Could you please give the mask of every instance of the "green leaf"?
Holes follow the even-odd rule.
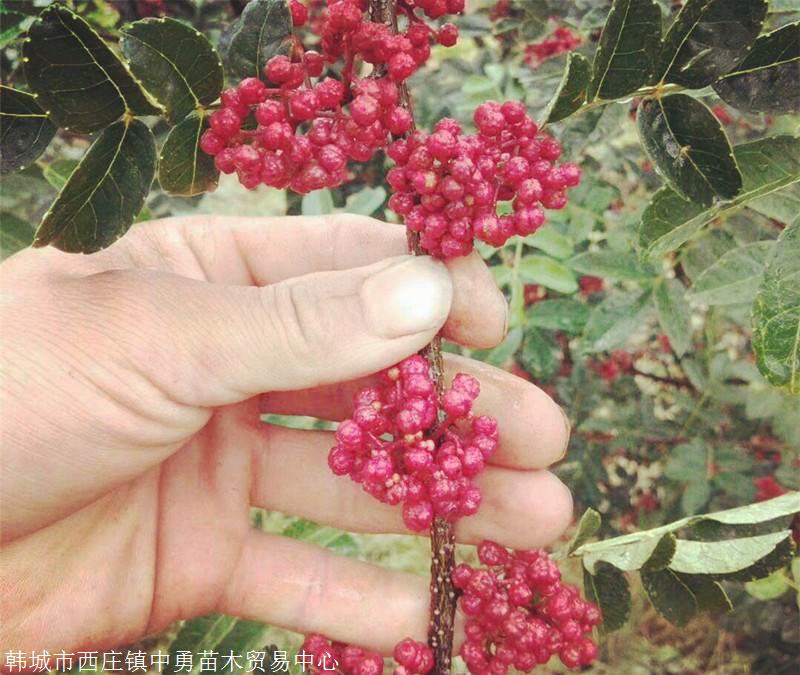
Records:
[[[171,645],[169,663],[164,670],[165,674],[187,673],[192,674],[212,670],[208,667],[201,669],[201,656],[204,651],[215,653],[208,658],[217,657],[217,669],[221,672],[231,672],[224,657],[231,652],[240,657],[237,663],[246,666],[246,652],[250,650],[264,651],[263,645],[267,635],[267,627],[257,623],[219,614],[213,614],[190,620],[184,623]],[[191,669],[179,665],[178,657],[180,652],[187,652],[192,655]]]
[[[0,260],[3,260],[22,249],[27,247],[32,243],[34,234],[34,227],[28,221],[6,212],[0,212]]]
[[[23,46],[23,62],[28,85],[37,95],[37,101],[56,125],[68,130],[87,133],[104,128],[126,113],[132,115],[158,115],[164,111],[143,89],[127,68],[85,20],[61,4],[53,4],[46,8],[32,25]]]
[[[387,193],[384,187],[381,186],[373,187],[366,186],[346,199],[345,212],[350,213],[370,216],[381,207],[386,199]]]
[[[519,278],[526,283],[539,284],[547,288],[566,294],[573,293],[578,290],[578,283],[572,271],[560,262],[550,257],[539,255],[528,255],[521,260],[518,271]]]
[[[606,351],[619,347],[625,343],[635,331],[641,327],[651,309],[649,293],[645,292],[640,294],[611,294],[592,309],[584,330],[581,343],[581,350],[583,354]]]
[[[592,68],[592,79],[588,89],[587,99],[591,101],[597,98],[609,100],[620,98],[633,92],[646,82],[652,73],[661,38],[661,11],[655,0],[614,0],[605,25],[601,33]]]
[[[622,628],[630,615],[631,603],[630,589],[625,574],[610,564],[602,561],[598,563],[594,575],[584,568],[584,582],[585,592],[588,598],[600,607],[603,615],[603,630],[610,632]]]
[[[635,253],[626,251],[604,250],[583,253],[571,258],[567,263],[572,269],[582,274],[600,277],[606,279],[621,281],[629,280],[641,281],[650,277],[647,270],[643,267]]]
[[[586,58],[577,52],[570,52],[565,69],[560,83],[542,115],[545,124],[550,124],[567,118],[580,108],[586,99],[586,92],[589,82],[591,66]]]
[[[750,53],[734,70],[723,77],[713,85],[718,95],[731,106],[747,112],[782,113],[800,113],[800,26],[800,22],[784,26],[757,39]]]
[[[708,480],[704,476],[696,477],[687,483],[681,496],[681,506],[682,512],[688,515],[694,515],[706,505],[711,495],[711,486]]]
[[[698,610],[697,602],[691,590],[673,570],[665,569],[655,571],[641,571],[642,585],[649,600],[656,611],[671,622],[680,626],[685,625]]]
[[[58,159],[43,167],[42,174],[49,184],[59,191],[63,188],[72,173],[79,163],[77,160],[67,159]]]
[[[561,350],[552,336],[535,328],[530,328],[525,332],[522,351],[519,357],[521,363],[525,370],[538,379],[547,380],[553,377],[558,370],[560,363]]]
[[[89,149],[44,217],[37,231],[34,246],[43,246],[51,244],[64,251],[90,253],[108,246],[125,233],[142,207],[154,177],[156,158],[155,140],[148,127],[138,120],[112,124],[100,134]]]
[[[688,304],[685,299],[686,289],[678,279],[660,279],[655,286],[653,296],[660,324],[662,329],[669,339],[674,352],[678,357],[682,356],[690,350],[692,343],[691,312]]]
[[[715,580],[707,575],[692,575],[676,573],[678,578],[693,594],[699,611],[705,611],[717,613],[720,612],[725,613],[731,611],[732,607],[731,602],[722,586]]]
[[[0,4],[0,48],[4,48],[18,38],[21,34],[25,32],[33,19],[25,14],[8,9],[4,6]]]
[[[664,470],[664,475],[671,480],[680,481],[690,481],[706,475],[706,450],[702,439],[694,439],[692,442],[675,445],[672,449],[669,459]]]
[[[745,583],[745,589],[747,593],[759,600],[766,601],[775,599],[781,596],[790,588],[783,570],[779,570],[766,577]]]
[[[730,143],[719,121],[706,106],[693,98],[682,93],[660,98],[645,100],[639,107],[637,118],[641,140],[648,155],[672,188],[688,199],[707,207],[716,199],[732,199],[742,190],[742,177],[737,166]]]
[[[527,312],[527,322],[529,326],[552,330],[562,331],[572,335],[580,334],[588,320],[590,309],[587,304],[570,298],[557,298],[544,300],[531,305]]]
[[[332,213],[334,209],[333,197],[329,189],[324,188],[310,192],[302,197],[301,206],[301,211],[302,215],[326,215]]]
[[[267,61],[274,55],[289,53],[291,43],[292,23],[288,2],[284,0],[251,0],[246,6],[240,17],[231,28],[230,39],[225,57],[227,76],[237,81],[249,77],[261,78]]]
[[[703,574],[728,575],[748,569],[767,556],[788,538],[791,538],[791,531],[786,530],[762,535],[711,542],[687,540],[678,540],[675,552],[669,567],[678,572],[689,574]]]
[[[647,566],[652,569],[662,568],[669,564],[675,549],[675,538],[670,532],[659,536],[649,536],[625,542],[622,538],[617,538],[618,542],[603,546],[603,542],[596,542],[600,545],[589,545],[582,548],[592,550],[583,554],[583,566],[593,574],[596,570],[598,565],[602,563],[614,565],[618,569],[626,571],[635,571]]]
[[[160,150],[158,173],[159,182],[163,190],[169,194],[179,196],[193,196],[214,190],[217,186],[220,172],[215,168],[214,158],[202,151],[199,146],[200,137],[207,125],[205,118],[196,113],[192,113],[170,131]]]
[[[181,120],[191,112],[216,101],[223,87],[223,70],[219,55],[206,37],[192,27],[177,20],[163,17],[144,19],[133,23],[123,29],[120,47],[133,72],[143,85],[165,107],[167,117],[173,124]]]
[[[800,282],[800,216],[793,224],[784,229],[776,242],[773,254],[766,267],[761,285],[753,307],[753,348],[756,355],[758,368],[767,380],[773,385],[784,388],[791,394],[800,394]]]
[[[600,528],[602,521],[600,514],[592,508],[587,508],[583,514],[578,524],[576,533],[568,548],[568,553],[571,553],[594,536]]]
[[[703,517],[719,523],[730,525],[745,525],[763,523],[783,517],[800,513],[800,492],[791,492],[770,500],[704,515]]]
[[[718,204],[708,209],[686,200],[669,188],[662,188],[654,196],[642,215],[639,237],[639,242],[644,254],[651,258],[676,249],[709,222],[739,208],[743,204],[769,194],[800,180],[800,140],[789,136],[777,136],[740,145],[735,148],[734,154],[743,176],[743,187],[736,199],[726,204]]]
[[[37,103],[36,99],[33,95],[5,86],[0,86],[0,176],[23,168],[42,154],[49,144],[57,130]]]
[[[746,55],[761,31],[768,8],[768,0],[687,0],[670,27],[662,42],[656,75],[662,82],[674,83],[689,88],[703,88],[728,72]]]
[[[752,302],[756,295],[763,273],[767,258],[774,249],[774,241],[760,241],[745,245],[727,252],[716,262],[699,275],[689,292],[693,302],[709,305],[722,305]]]
[[[755,487],[752,480],[752,476],[746,474],[733,471],[723,471],[715,476],[713,480],[715,486],[724,492],[741,500],[749,502],[755,500]]]
[[[567,237],[563,235],[552,226],[545,226],[532,235],[529,236],[524,240],[526,244],[538,248],[554,258],[560,259],[564,259],[569,257],[573,251],[572,241]]]

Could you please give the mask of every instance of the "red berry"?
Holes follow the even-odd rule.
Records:
[[[293,26],[298,27],[302,26],[307,22],[309,15],[309,10],[305,5],[297,0],[291,0],[290,5],[290,9]]]
[[[217,135],[224,139],[226,139],[239,132],[241,124],[240,118],[230,109],[224,108],[213,112],[209,119],[209,122],[211,127]]]
[[[292,64],[290,59],[283,55],[276,55],[269,60],[265,66],[264,73],[267,79],[277,84],[282,84],[290,79],[292,72]]]
[[[446,47],[453,47],[457,42],[459,34],[458,28],[453,24],[447,23],[440,28],[437,34],[437,39],[438,43]]]
[[[205,131],[201,137],[200,144],[199,144],[202,151],[210,155],[216,155],[222,151],[225,147],[225,140],[220,136],[216,134],[213,130],[210,129]]]

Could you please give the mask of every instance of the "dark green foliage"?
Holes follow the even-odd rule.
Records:
[[[46,149],[56,132],[56,127],[51,123],[33,95],[8,87],[0,86],[0,175],[18,170],[39,157]]]
[[[23,49],[26,76],[29,87],[38,95],[37,101],[56,125],[77,132],[92,132],[106,127],[124,114],[135,115],[159,115],[162,111],[161,107],[149,98],[127,68],[85,20],[61,4],[54,4],[45,9],[29,30]]]
[[[125,233],[142,207],[155,173],[156,159],[155,143],[151,132],[142,122],[134,121],[114,123],[100,134],[71,176],[37,229],[34,246],[53,245],[67,252],[91,253],[109,245]]]

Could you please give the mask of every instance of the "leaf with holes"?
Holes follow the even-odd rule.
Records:
[[[246,6],[240,17],[232,27],[225,55],[226,73],[229,77],[237,81],[249,77],[262,78],[264,66],[271,57],[280,54],[288,54],[291,46],[292,22],[288,2],[284,0],[252,0]]]
[[[156,161],[155,141],[149,128],[138,120],[112,124],[100,134],[89,149],[44,217],[36,233],[34,246],[52,245],[64,251],[90,253],[110,245],[126,232],[142,207],[154,177]]]
[[[56,128],[50,121],[45,113],[38,105],[33,95],[5,86],[0,86],[0,176],[23,168],[42,154],[49,144],[56,132]]]
[[[733,199],[742,188],[742,177],[737,166],[730,143],[719,121],[705,105],[687,95],[677,94],[660,98],[646,100],[640,105],[637,117],[640,137],[648,155],[672,188],[688,199],[703,206],[710,206],[715,199]]]
[[[654,257],[675,249],[685,242],[705,225],[716,218],[738,209],[749,202],[773,193],[800,180],[800,139],[787,136],[776,136],[736,146],[734,154],[743,177],[743,188],[732,202],[705,208],[683,198],[672,189],[665,187],[656,193],[642,215],[639,233],[639,243],[646,257]]]
[[[623,97],[633,92],[646,82],[652,73],[661,38],[661,11],[655,0],[614,0],[605,25],[602,31],[592,67],[592,76],[587,95],[587,100],[602,99],[611,100]]]
[[[787,25],[759,38],[748,55],[737,67],[714,84],[714,89],[721,98],[734,107],[747,112],[758,112],[778,114],[800,112],[800,22]]]
[[[158,176],[161,187],[169,194],[179,196],[193,196],[214,190],[218,184],[219,172],[215,167],[214,158],[203,152],[199,147],[200,138],[207,125],[205,119],[196,113],[192,113],[171,130],[161,148],[158,169]]]
[[[767,263],[762,282],[753,307],[753,348],[756,355],[758,368],[767,380],[774,385],[785,388],[789,393],[800,395],[800,216],[792,224],[784,229],[775,244],[773,255]]]
[[[723,305],[752,302],[756,296],[763,274],[766,262],[774,247],[774,241],[759,241],[739,247],[727,252],[698,276],[690,291],[690,299],[694,302],[709,305]]]
[[[214,102],[218,97],[223,87],[223,70],[219,55],[209,41],[199,32],[190,26],[170,18],[150,19],[134,22],[123,30],[120,46],[132,69],[143,85],[165,108],[167,116],[172,124],[180,121],[192,111]]]
[[[546,124],[553,123],[565,119],[579,109],[586,99],[586,92],[589,81],[591,67],[588,60],[577,52],[573,52],[569,55],[562,79],[556,91],[542,116]]]
[[[38,96],[38,102],[57,126],[74,131],[88,133],[104,128],[126,113],[137,115],[160,115],[164,109],[146,93],[127,68],[86,21],[61,4],[53,4],[44,10],[30,28],[23,46],[24,67],[28,85]]]
[[[655,76],[656,80],[677,84],[689,88],[701,88],[710,84],[730,71],[746,55],[761,31],[768,8],[768,0],[687,0],[667,32],[662,43]]]

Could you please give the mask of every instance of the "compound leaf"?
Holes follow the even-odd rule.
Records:
[[[162,107],[150,98],[129,70],[85,20],[61,4],[53,4],[46,8],[31,26],[23,46],[23,62],[28,85],[37,95],[39,104],[57,126],[79,132],[88,133],[104,128],[126,113],[133,115],[157,115],[163,112]]]
[[[178,122],[192,111],[216,101],[223,86],[223,70],[219,55],[208,40],[198,31],[190,26],[176,20],[162,17],[145,19],[131,24],[123,30],[120,46],[134,73],[151,94],[165,107],[167,116],[172,123]]]
[[[192,113],[170,131],[160,151],[158,177],[161,186],[168,194],[182,196],[193,196],[214,190],[218,184],[219,172],[215,167],[214,158],[202,151],[199,146],[200,137],[206,126],[205,118],[197,113]]]
[[[149,128],[139,120],[120,121],[105,129],[93,143],[44,217],[36,233],[34,245],[38,247],[51,244],[64,251],[90,253],[108,246],[125,233],[142,207],[155,173],[156,157],[155,140]]]
[[[800,112],[800,22],[784,26],[758,39],[749,54],[737,67],[714,84],[714,89],[721,98],[734,107],[747,112],[758,112],[778,114]]]
[[[56,132],[56,127],[51,123],[46,114],[39,106],[33,95],[5,86],[0,86],[0,176],[23,168],[42,154],[49,144]]]
[[[690,88],[703,88],[730,71],[747,53],[761,31],[768,8],[768,0],[687,0],[665,36],[661,48],[656,75],[656,79]]]

